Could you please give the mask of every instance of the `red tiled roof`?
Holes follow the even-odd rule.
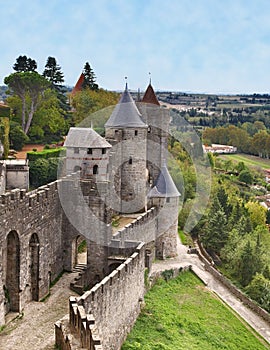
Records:
[[[151,84],[152,83],[150,83],[147,88],[143,97],[142,102],[147,103],[155,104],[156,105],[160,106],[160,104],[157,98],[153,88]]]
[[[76,93],[77,92],[82,90],[82,86],[84,81],[84,75],[82,72],[78,80],[71,93],[72,95]]]

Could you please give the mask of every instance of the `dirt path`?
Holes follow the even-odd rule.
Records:
[[[17,159],[26,159],[26,156],[28,151],[32,151],[33,149],[37,149],[35,150],[40,151],[44,149],[44,145],[28,144],[29,145],[25,145],[22,150],[17,152],[15,155]]]
[[[23,311],[23,316],[9,323],[2,333],[0,333],[0,350],[54,350],[54,323],[68,313],[68,300],[70,295],[76,295],[68,287],[70,283],[74,278],[75,273],[65,273],[62,278],[58,281],[56,285],[51,288],[51,296],[44,302],[32,302],[26,305],[25,309]]]

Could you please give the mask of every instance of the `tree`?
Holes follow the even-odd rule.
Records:
[[[88,62],[87,61],[84,67],[83,73],[84,77],[83,88],[90,88],[90,90],[98,90],[98,84],[96,84],[96,78],[95,74],[93,70]]]
[[[34,114],[37,109],[39,103],[43,92],[48,88],[49,82],[42,76],[36,72],[21,72],[17,73],[14,73],[5,78],[4,82],[14,94],[18,95],[21,101],[22,107],[21,123],[24,133],[27,134],[29,130]]]
[[[225,190],[223,186],[220,186],[217,191],[217,198],[225,214],[227,219],[228,219],[231,213],[232,207],[229,203],[228,195]]]
[[[219,254],[222,249],[226,243],[228,238],[227,221],[226,215],[216,195],[215,196],[209,212],[208,214],[208,218],[204,233],[203,232],[202,240],[205,245],[207,249],[211,250]]]
[[[255,261],[256,261],[254,252],[253,251],[250,241],[248,241],[244,247],[243,251],[241,255],[239,270],[239,275],[241,284],[245,287],[246,286],[251,282],[253,275],[254,277],[256,266]]]
[[[258,203],[249,201],[246,205],[246,207],[248,211],[253,228],[255,228],[260,225],[265,225],[266,221],[266,211],[267,211],[263,206]]]
[[[40,141],[47,143],[58,141],[67,133],[68,129],[68,124],[65,118],[65,111],[61,108],[61,104],[58,98],[58,93],[56,90],[48,89],[44,91],[42,100],[40,102],[38,108],[35,113],[33,117],[32,123],[28,134],[31,140],[35,142]]]
[[[246,291],[249,296],[254,300],[256,301],[264,308],[269,312],[270,312],[270,280],[266,278],[261,274],[257,273],[253,278],[249,285],[246,287]]]
[[[13,69],[17,72],[32,72],[36,71],[37,67],[37,65],[36,61],[24,55],[25,56],[20,56],[16,59],[16,63],[13,65]]]
[[[89,89],[85,89],[78,92],[72,97],[72,105],[75,110],[73,114],[74,122],[76,124],[88,118],[94,123],[94,126],[103,127],[105,122],[109,117],[115,105],[119,99],[119,95],[116,93],[108,91],[101,89],[94,91]],[[98,111],[110,106],[111,110],[110,111],[108,107],[108,113],[104,110],[100,114]],[[96,113],[93,115],[94,111]]]
[[[64,81],[64,75],[61,71],[61,68],[57,63],[55,58],[49,56],[46,63],[44,73],[43,71],[43,76],[49,80],[54,88],[56,89],[60,89],[59,88]]]

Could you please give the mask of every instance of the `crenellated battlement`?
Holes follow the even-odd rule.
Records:
[[[41,204],[46,204],[53,198],[58,195],[58,187],[57,183],[62,180],[57,180],[54,182],[50,183],[45,186],[42,186],[32,191],[28,192],[24,189],[14,189],[1,195],[0,215],[4,210],[5,214],[7,211],[16,210],[17,208],[21,208],[23,203],[24,209],[34,206],[38,204],[43,205]]]
[[[155,221],[158,211],[158,207],[152,207],[135,219],[130,223],[126,225],[115,233],[113,235],[111,246],[113,248],[127,248],[129,244],[131,247],[134,246],[134,242],[149,242],[155,240],[156,236]]]

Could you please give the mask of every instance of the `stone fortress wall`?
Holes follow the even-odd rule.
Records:
[[[0,324],[5,324],[5,314],[9,311],[21,311],[26,303],[31,300],[38,300],[44,297],[49,291],[50,282],[63,270],[62,247],[62,219],[60,203],[58,199],[57,182],[54,182],[36,190],[28,193],[24,190],[14,190],[1,196],[0,215],[1,219],[0,238]]]
[[[145,246],[143,242],[136,247],[133,254],[117,268],[89,291],[85,292],[80,298],[70,298],[70,315],[55,324],[56,333],[56,343],[62,350],[71,349],[116,350],[120,349],[122,344],[135,322],[140,312],[144,294]]]
[[[91,289],[78,298],[70,300],[70,315],[56,325],[56,342],[64,349],[86,347],[90,349],[120,349],[122,343],[137,318],[144,295],[144,279],[145,267],[151,268],[151,264],[154,258],[163,258],[176,255],[176,244],[178,205],[179,194],[166,167],[169,114],[158,107],[154,109],[145,107],[141,116],[126,87],[118,105],[105,125],[108,142],[90,128],[77,130],[73,127],[67,138],[66,146],[69,150],[67,160],[71,164],[65,168],[77,172],[28,193],[24,190],[17,189],[5,194],[1,195],[0,214],[2,224],[0,230],[0,325],[5,324],[5,315],[10,311],[21,312],[27,302],[33,300],[38,301],[48,294],[51,282],[64,271],[72,271],[77,262],[77,247],[80,240],[85,239],[87,246],[87,262],[85,271],[73,285],[73,289],[82,293],[86,287]],[[136,213],[137,218],[113,235],[112,230],[112,215]],[[96,158],[96,149],[100,149],[101,157]],[[79,153],[82,146],[86,151],[87,155]],[[80,157],[83,166],[81,168],[76,157]],[[82,133],[82,141],[76,136],[78,132]],[[91,140],[88,148],[85,140]],[[154,93],[149,85],[153,100]]]

